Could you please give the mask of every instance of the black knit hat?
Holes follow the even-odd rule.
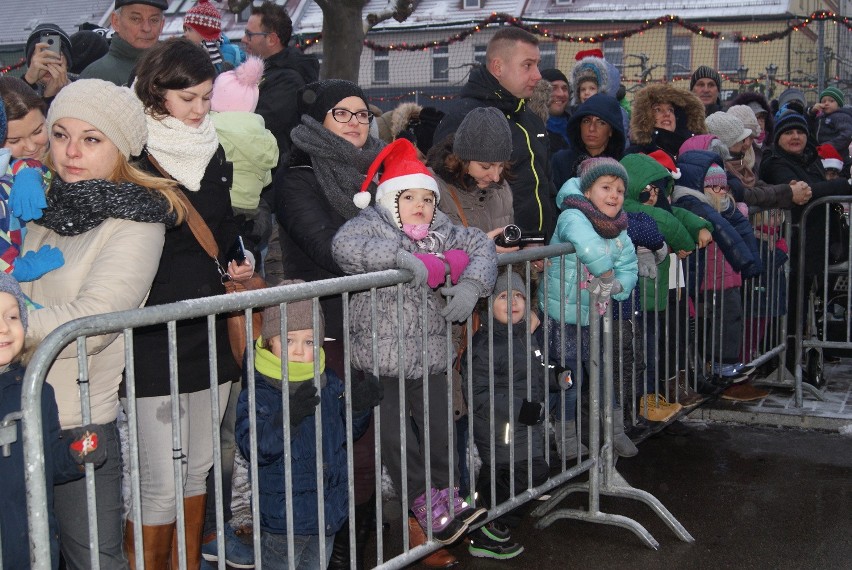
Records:
[[[810,136],[807,120],[803,115],[791,110],[784,110],[775,117],[774,143],[777,147],[781,134],[789,130],[798,129],[806,133],[806,135]]]
[[[698,80],[704,78],[709,78],[716,83],[717,89],[721,90],[721,84],[722,82],[720,74],[714,69],[706,65],[702,65],[695,70],[691,76],[689,89],[691,91]]]
[[[551,82],[556,81],[562,81],[569,85],[570,83],[564,73],[558,69],[554,68],[542,70],[540,73],[543,79]]]
[[[326,114],[336,105],[345,98],[352,96],[361,98],[366,105],[366,98],[361,88],[356,84],[350,81],[338,79],[328,79],[308,84],[298,92],[297,108],[300,116],[306,114],[313,118],[320,123],[324,121]]]
[[[79,74],[90,64],[106,55],[109,50],[109,42],[103,35],[96,32],[87,30],[74,33],[70,38],[73,66],[68,67],[70,72]]]
[[[27,39],[25,51],[27,64],[29,65],[33,56],[37,44],[43,34],[52,34],[59,35],[61,44],[60,47],[61,51],[65,56],[69,70],[73,64],[72,51],[72,45],[69,36],[58,26],[54,24],[46,23],[37,25]]]

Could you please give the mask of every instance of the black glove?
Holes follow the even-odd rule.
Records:
[[[97,467],[103,465],[107,458],[107,453],[103,443],[103,432],[100,425],[90,424],[85,426],[63,430],[60,437],[68,440],[70,452],[75,462],[79,465],[90,463]]]
[[[521,424],[532,426],[536,425],[542,420],[542,404],[537,402],[531,402],[526,399],[524,399],[519,413],[518,420]]]
[[[320,403],[320,398],[317,394],[317,389],[311,381],[304,381],[290,396],[289,402],[290,424],[294,427],[298,426],[306,416],[314,415],[316,406]]]
[[[353,411],[364,411],[376,406],[383,398],[383,386],[375,376],[367,375],[364,379],[357,382],[352,382],[351,399],[351,403]]]

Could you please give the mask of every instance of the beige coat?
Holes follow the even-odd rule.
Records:
[[[38,342],[59,326],[76,318],[137,308],[143,305],[157,270],[164,241],[164,225],[109,218],[94,229],[77,236],[62,236],[38,224],[29,224],[24,251],[34,251],[45,245],[60,248],[65,260],[64,265],[35,281],[21,283],[24,293],[45,308],[32,311],[29,316],[28,342]],[[109,334],[90,338],[87,343],[89,384],[92,422],[100,424],[115,420],[119,404],[118,392],[125,364],[123,335]],[[49,371],[47,380],[55,390],[61,426],[65,429],[82,425],[75,342],[62,351]]]

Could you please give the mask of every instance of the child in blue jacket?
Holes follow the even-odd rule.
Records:
[[[581,163],[578,177],[571,179],[563,185],[557,197],[557,205],[561,210],[551,244],[572,242],[576,252],[564,256],[564,268],[560,257],[553,258],[547,270],[550,284],[546,298],[543,287],[539,289],[539,302],[547,318],[550,347],[549,353],[552,361],[577,371],[579,362],[589,362],[589,314],[603,314],[610,299],[622,301],[628,298],[637,281],[638,264],[634,245],[627,233],[627,217],[622,208],[628,180],[627,172],[616,160],[609,158],[590,158]],[[556,415],[557,442],[562,442],[563,457],[576,456],[578,445],[576,434],[576,389],[566,390],[565,409]],[[614,448],[619,455],[627,457],[635,455],[638,450],[624,433],[622,409],[616,405],[613,410]],[[591,306],[591,292],[598,293],[598,306]],[[578,312],[582,339],[577,339]],[[560,319],[564,316],[565,328],[560,327]],[[560,293],[564,281],[564,297]]]
[[[257,438],[256,456],[250,442],[248,375],[252,368],[245,367],[244,385],[237,403],[236,440],[243,457],[257,461],[261,528],[261,552],[264,569],[289,569],[287,535],[290,524],[294,535],[294,567],[308,569],[325,568],[330,560],[335,534],[347,519],[349,487],[346,458],[346,418],[343,381],[330,369],[325,368],[325,355],[321,347],[324,337],[324,320],[321,310],[318,324],[313,322],[311,300],[287,303],[287,337],[281,337],[281,314],[279,305],[265,308],[261,336],[256,342],[254,371]],[[353,436],[358,439],[367,428],[370,410],[381,400],[380,386],[375,378],[370,377],[352,384]],[[324,499],[324,528],[319,528],[315,414],[318,405],[323,419],[321,432],[323,460],[322,487]],[[284,416],[281,391],[286,388],[289,392],[290,460],[285,461]],[[289,524],[286,517],[285,472],[291,470],[293,520]],[[283,382],[281,357],[286,349],[288,381]],[[315,332],[319,342],[319,362],[315,363],[314,340]],[[325,535],[325,551],[319,552],[319,532]],[[302,280],[284,281],[282,285],[302,283]]]

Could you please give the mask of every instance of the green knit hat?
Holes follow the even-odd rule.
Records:
[[[653,184],[659,188],[661,192],[668,196],[673,180],[671,172],[664,167],[655,159],[645,154],[636,153],[627,155],[621,159],[621,165],[627,170],[629,181],[625,198],[644,203],[640,196],[649,184]]]
[[[842,92],[837,87],[828,87],[821,92],[819,96],[820,102],[824,96],[828,96],[834,99],[837,103],[839,107],[844,107],[844,96]]]
[[[603,176],[615,176],[622,179],[626,189],[628,186],[628,174],[624,167],[614,158],[604,157],[595,157],[584,160],[579,166],[579,172],[581,180],[580,185],[581,192],[584,193],[592,186],[597,179]]]

